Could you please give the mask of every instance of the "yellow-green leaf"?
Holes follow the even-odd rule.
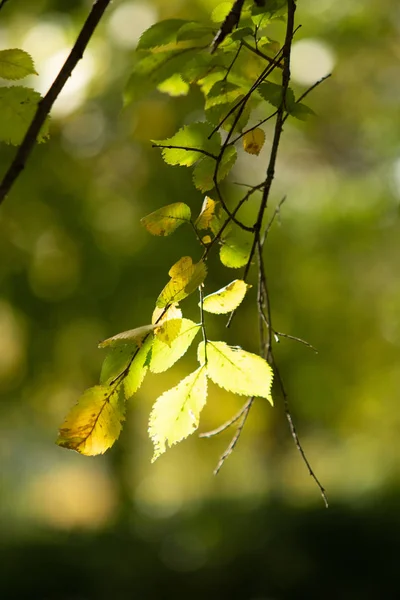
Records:
[[[140,346],[144,338],[155,329],[155,324],[150,324],[122,332],[103,341],[98,344],[99,348],[113,347],[121,345],[125,345],[129,343],[134,344]]]
[[[21,86],[13,86],[11,87],[0,87],[0,140],[13,145],[19,145],[22,141],[36,113],[37,108],[42,96],[32,89]],[[49,119],[47,119],[44,124],[37,138],[38,143],[44,142],[48,138],[49,124]]]
[[[214,200],[207,196],[206,196],[203,202],[200,214],[196,220],[195,223],[196,228],[200,230],[208,229],[210,228],[210,224],[215,217],[217,205],[220,203]]]
[[[179,308],[177,304],[173,304],[167,308],[162,308],[156,307],[153,312],[152,319],[152,323],[155,324],[160,325],[167,320],[172,319],[182,319],[182,312],[180,308]]]
[[[29,75],[37,75],[32,58],[28,53],[20,49],[15,48],[13,49],[8,49],[0,51],[0,78],[11,80],[16,80],[24,78]]]
[[[207,272],[206,265],[202,260],[197,263],[193,264],[191,257],[183,257],[170,269],[169,274],[171,278],[169,282],[162,291],[157,300],[156,306],[161,308],[180,301],[190,295],[205,279]]]
[[[179,333],[169,346],[162,338],[160,338],[157,332],[154,340],[150,364],[150,370],[154,373],[159,373],[167,370],[178,360],[185,354],[199,330],[201,326],[188,319],[182,319]]]
[[[271,390],[273,378],[273,371],[267,361],[257,355],[245,351],[238,347],[232,347],[223,342],[213,342],[209,341],[206,348],[207,364],[206,363],[207,374],[213,382],[230,392],[241,395],[265,397],[272,404]],[[205,349],[204,342],[200,342],[198,350],[198,359],[201,365],[205,365]]]
[[[126,398],[127,400],[136,393],[143,381],[148,369],[149,355],[153,342],[153,335],[150,336],[146,339],[134,358],[126,376],[123,380]]]
[[[134,355],[138,350],[137,344],[122,344],[111,348],[103,362],[100,377],[100,384],[104,385],[108,385],[126,369],[130,363]]]
[[[166,236],[172,233],[181,225],[186,222],[190,222],[191,216],[191,210],[185,203],[179,202],[164,207],[153,212],[140,220],[142,224],[151,234],[159,236]]]
[[[176,73],[170,77],[159,84],[157,88],[160,92],[165,93],[172,97],[184,96],[188,94],[190,86],[186,81],[184,81],[180,74]]]
[[[166,449],[167,443],[170,447],[174,444],[179,442],[191,434],[198,428],[200,413],[206,402],[207,394],[207,379],[205,367],[201,367],[185,378],[175,387],[162,394],[154,404],[149,421],[149,434],[154,444],[153,463]]]
[[[69,413],[59,431],[59,436],[57,442],[59,446],[74,450],[82,454],[91,456],[103,453],[114,444],[121,432],[125,408],[123,396],[120,390],[103,386],[96,386],[85,391],[78,402]]]
[[[233,235],[230,235],[223,240],[223,244],[220,249],[220,259],[223,265],[230,268],[239,268],[244,266],[247,264],[251,250],[251,239],[240,238]]]
[[[217,5],[214,9],[211,15],[211,19],[214,23],[218,23],[223,22],[231,10],[234,2],[230,2],[226,1]]]
[[[246,133],[243,137],[243,147],[246,152],[250,154],[259,155],[260,152],[265,142],[265,132],[260,128],[256,128]]]
[[[157,338],[168,346],[171,346],[172,342],[176,339],[180,332],[182,324],[182,319],[181,318],[177,319],[167,319],[157,328],[156,333]]]
[[[235,280],[216,292],[205,297],[203,301],[203,307],[205,311],[216,314],[222,314],[230,312],[236,309],[243,300],[248,288],[251,287],[242,280]]]

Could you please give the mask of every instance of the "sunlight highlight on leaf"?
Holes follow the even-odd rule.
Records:
[[[151,350],[153,342],[153,336],[149,335],[134,358],[126,376],[123,381],[126,399],[128,399],[134,395],[140,387],[143,381],[148,369],[149,354]]]
[[[245,351],[240,348],[227,345],[225,342],[213,342],[209,341],[207,344],[207,365],[206,363],[207,374],[213,382],[230,392],[241,395],[262,397],[268,399],[271,404],[273,404],[271,392],[273,377],[273,371],[267,361],[257,355]],[[200,342],[198,349],[198,359],[201,365],[205,365],[205,349],[204,342]]]
[[[151,234],[159,236],[166,236],[172,234],[181,224],[190,222],[191,216],[191,211],[188,205],[181,202],[177,202],[166,206],[153,212],[147,216],[141,219],[141,223]]]
[[[207,379],[205,367],[201,367],[185,378],[175,387],[162,394],[154,404],[149,421],[149,434],[154,444],[153,462],[166,450],[167,444],[171,447],[193,433],[198,427],[200,414],[206,402],[207,396]]]
[[[32,58],[28,53],[20,49],[8,49],[0,51],[0,77],[9,80],[16,80],[24,78],[29,75],[37,75]]]
[[[207,139],[211,133],[213,128],[210,124],[202,122],[189,124],[181,128],[173,137],[163,140],[153,140],[154,143],[163,146],[176,146],[179,148],[162,148],[162,155],[165,162],[170,165],[177,166],[191,166],[205,155],[200,150],[206,151],[212,154],[218,154],[220,146],[220,138],[219,134],[214,135],[211,139]]]
[[[56,443],[62,447],[74,450],[84,455],[91,456],[103,453],[114,444],[120,434],[125,412],[125,404],[120,390],[101,386],[96,386],[85,391],[78,402],[69,413],[59,431],[59,437]]]
[[[205,264],[202,260],[197,263],[193,264],[191,257],[183,257],[168,271],[171,278],[169,282],[162,291],[157,300],[156,306],[160,308],[165,307],[172,303],[176,303],[190,295],[204,280],[207,273],[207,269]]]
[[[230,312],[236,309],[242,302],[250,285],[246,284],[243,280],[234,280],[229,284],[216,292],[205,297],[203,301],[203,307],[205,311],[216,314],[222,314]]]
[[[201,326],[186,318],[182,319],[179,333],[169,346],[157,333],[154,340],[150,364],[150,370],[154,373],[159,373],[167,370],[185,354],[199,330]]]
[[[103,341],[98,344],[99,348],[113,347],[120,345],[124,345],[128,343],[133,343],[140,346],[143,339],[150,333],[154,330],[155,326],[156,325],[150,324],[122,332]]]

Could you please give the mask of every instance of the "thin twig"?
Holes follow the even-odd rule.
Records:
[[[283,67],[281,63],[282,62],[277,61],[273,58],[270,57],[261,51],[256,46],[255,48],[243,39],[242,41],[242,45],[252,52],[261,57],[268,62],[270,63],[268,64],[273,64],[277,67],[282,69]]]
[[[270,230],[275,220],[275,219],[280,212],[280,210],[283,204],[286,200],[286,196],[284,196],[281,200],[276,207],[272,216],[268,224],[260,241],[261,247],[265,246],[264,245]]]
[[[288,334],[274,330],[273,332],[275,336],[279,336],[277,341],[279,341],[279,337],[281,337],[289,339],[295,341],[304,345],[311,349],[317,354],[318,354],[318,350],[311,344],[305,340],[301,338]]]
[[[82,57],[87,46],[96,28],[111,0],[96,0],[86,21],[83,26],[73,47],[67,59],[46,95],[39,103],[34,117],[14,158],[0,185],[0,204],[2,203],[16,180],[24,168],[27,161],[36,143],[37,137],[53,105],[72,73],[77,64]]]
[[[200,433],[199,436],[201,438],[210,438],[220,434],[226,430],[240,419],[247,408],[249,401],[247,401],[238,413],[237,413],[230,419],[217,428],[208,432]]]
[[[225,461],[232,453],[240,437],[245,424],[252,405],[254,401],[254,397],[251,397],[247,402],[241,418],[241,420],[235,433],[235,434],[227,448],[221,456],[217,465],[214,471],[214,475],[217,475],[222,467]]]

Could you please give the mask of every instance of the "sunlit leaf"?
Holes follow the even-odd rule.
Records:
[[[149,355],[153,341],[153,336],[149,335],[144,342],[142,346],[134,357],[134,358],[125,378],[123,379],[123,383],[126,397],[127,399],[134,395],[141,385],[148,369]]]
[[[178,360],[185,354],[199,330],[201,326],[188,319],[182,319],[179,333],[169,346],[157,332],[154,340],[150,364],[150,370],[155,373],[159,373],[167,370]]]
[[[0,140],[15,145],[20,145],[27,130],[36,113],[37,107],[41,97],[39,93],[31,89],[20,86],[15,86],[11,87],[0,87]],[[38,136],[38,141],[42,142],[46,140],[48,136],[49,121],[47,119]]]
[[[207,271],[204,261],[200,261],[194,264],[190,257],[183,257],[168,271],[171,279],[162,291],[157,300],[156,307],[165,307],[172,303],[176,303],[190,295],[205,279]]]
[[[223,104],[230,104],[240,96],[242,95],[243,91],[241,87],[233,83],[223,80],[221,81],[217,81],[212,87],[207,95],[205,105],[205,110],[206,110],[216,105]]]
[[[203,192],[211,190],[214,186],[214,174],[216,171],[216,161],[209,157],[204,157],[195,165],[193,173],[193,181],[196,188]],[[228,146],[225,150],[222,158],[219,164],[217,174],[217,179],[218,183],[224,179],[229,173],[236,161],[237,157],[237,152],[234,146]]]
[[[115,346],[124,345],[128,343],[134,343],[140,346],[144,338],[150,333],[154,330],[155,325],[151,324],[122,332],[103,341],[98,344],[98,348],[105,348],[111,346]]]
[[[234,2],[230,2],[226,1],[221,3],[216,6],[212,12],[211,16],[211,20],[215,23],[219,23],[223,22],[231,10]]]
[[[217,208],[220,203],[206,196],[203,202],[203,204],[199,215],[195,222],[195,227],[199,230],[209,229],[212,221],[214,220],[217,214]]]
[[[137,50],[146,50],[166,45],[176,41],[178,31],[186,24],[191,22],[179,19],[169,19],[158,22],[153,25],[142,34],[137,45]]]
[[[250,254],[252,243],[251,239],[248,237],[241,237],[233,235],[229,235],[223,240],[223,244],[220,249],[220,260],[226,267],[233,268],[239,268],[244,266],[247,264]]]
[[[246,152],[250,154],[258,155],[263,147],[265,140],[265,132],[260,128],[255,128],[245,134],[242,139],[243,143],[243,147]]]
[[[181,41],[194,40],[199,38],[203,38],[208,36],[213,37],[213,31],[211,27],[203,25],[202,23],[196,22],[188,22],[180,28],[176,37],[177,41]]]
[[[158,85],[157,88],[160,92],[165,93],[172,97],[184,96],[188,94],[190,86],[187,82],[183,80],[181,74],[176,73]]]
[[[267,361],[257,355],[245,351],[240,348],[227,345],[225,342],[214,342],[208,341],[206,348],[206,353],[204,342],[200,342],[198,350],[198,359],[201,365],[205,365],[205,357],[207,357],[206,370],[207,368],[207,374],[213,382],[230,392],[241,395],[265,397],[272,404],[271,390],[273,378],[273,371]]]
[[[165,146],[176,146],[179,148],[166,148],[162,149],[162,153],[165,163],[172,165],[191,166],[205,155],[199,151],[203,150],[213,154],[218,154],[220,146],[220,138],[219,134],[215,134],[211,139],[207,139],[213,130],[211,124],[200,122],[184,126],[173,137],[163,140],[154,140],[154,143]]]
[[[138,352],[138,346],[134,343],[129,344],[123,344],[111,348],[103,362],[100,377],[100,383],[103,385],[109,385],[120,375],[125,371],[133,358],[134,354]]]
[[[120,434],[124,418],[125,406],[123,396],[120,390],[103,386],[96,386],[85,391],[78,403],[71,409],[59,431],[57,445],[74,450],[82,454],[91,456],[103,453],[114,444]]]
[[[230,312],[237,308],[243,300],[246,294],[247,290],[250,286],[242,280],[235,280],[216,292],[205,297],[203,301],[203,307],[205,311],[216,314],[221,314]]]
[[[32,58],[28,53],[20,49],[8,49],[0,51],[0,78],[11,80],[16,80],[24,78],[29,75],[37,75]]]
[[[178,202],[164,207],[155,211],[147,216],[141,219],[141,223],[151,234],[159,236],[166,236],[172,233],[181,225],[186,222],[190,222],[191,216],[191,211],[188,205],[181,202]]]
[[[177,304],[173,304],[167,308],[161,307],[156,307],[153,312],[152,319],[152,323],[159,325],[169,319],[182,319],[182,312],[180,308],[179,308]]]
[[[162,394],[154,404],[149,421],[149,434],[155,447],[152,463],[165,452],[167,445],[171,446],[192,434],[198,427],[200,414],[206,402],[207,396],[207,379],[205,367],[201,367],[185,378],[175,387]]]
[[[157,328],[156,333],[156,338],[168,346],[171,347],[172,342],[176,339],[179,334],[181,330],[182,323],[182,319],[167,319]]]

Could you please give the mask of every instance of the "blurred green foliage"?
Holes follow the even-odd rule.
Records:
[[[345,582],[334,596],[320,589],[340,571],[344,583],[353,573],[342,562],[369,555],[368,582],[374,579],[371,553],[384,545],[392,556],[396,503],[388,503],[385,515],[372,507],[382,493],[399,485],[400,295],[400,165],[399,10],[392,0],[354,0],[350,3],[299,1],[293,61],[293,88],[299,93],[333,65],[333,76],[307,99],[317,117],[286,124],[273,195],[275,203],[288,196],[271,233],[267,258],[274,325],[280,331],[305,338],[317,348],[319,354],[283,338],[278,356],[299,434],[311,462],[326,487],[332,504],[344,503],[343,513],[317,512],[313,527],[299,507],[320,500],[291,440],[280,402],[272,409],[260,402],[254,406],[239,446],[215,480],[211,472],[230,439],[230,432],[210,442],[193,437],[150,466],[152,447],[146,431],[151,404],[162,391],[176,384],[196,361],[193,353],[168,373],[150,377],[129,408],[128,421],[118,444],[108,455],[89,460],[54,446],[57,426],[83,389],[96,383],[103,356],[97,341],[147,322],[171,264],[196,248],[190,232],[180,229],[172,239],[153,238],[139,225],[140,218],[166,204],[182,201],[199,210],[204,197],[194,189],[187,169],[166,166],[148,140],[168,138],[200,109],[197,92],[173,99],[155,92],[124,109],[123,92],[132,68],[138,35],[154,21],[166,18],[203,19],[218,1],[119,0],[113,3],[52,117],[50,142],[37,148],[0,212],[0,412],[0,522],[3,544],[13,536],[15,545],[2,548],[14,558],[15,579],[36,563],[38,536],[44,536],[41,558],[48,561],[54,543],[60,543],[57,590],[62,590],[71,555],[83,541],[60,531],[112,529],[116,548],[120,529],[149,539],[156,554],[166,545],[161,520],[196,538],[214,509],[211,499],[224,507],[234,500],[247,513],[246,521],[221,516],[219,558],[212,557],[206,593],[211,593],[216,570],[225,578],[215,597],[267,598],[372,597],[359,584],[346,593]],[[22,47],[33,56],[39,76],[27,82],[43,92],[74,41],[91,3],[83,1],[10,0],[0,13],[0,48]],[[210,332],[251,351],[257,351],[257,326],[250,293],[230,331],[224,332],[218,318],[209,318]],[[285,581],[296,568],[304,584],[287,592],[278,587],[240,587],[242,594],[229,593],[234,571],[245,582],[253,581],[254,562],[248,559],[249,547],[260,553],[258,569],[271,568],[271,581]],[[241,401],[213,389],[203,417],[203,429],[214,427],[236,412]],[[232,181],[262,180],[268,149],[268,140],[259,157],[247,156],[238,161]],[[290,521],[282,508],[263,519],[261,531],[254,507],[270,498],[292,504]],[[98,568],[105,568],[102,559],[108,538],[95,533],[86,547]],[[222,266],[211,270],[209,292],[229,282],[230,273]],[[0,146],[0,165],[3,173],[14,155],[13,147]],[[144,550],[122,567],[128,571],[146,567]],[[308,567],[299,559],[312,530],[316,550],[307,555]],[[378,563],[382,579],[395,582],[389,559]],[[90,583],[81,594],[78,588],[58,597],[93,597]],[[231,544],[238,550],[235,562],[223,559]],[[328,550],[332,534],[342,526],[342,537]],[[54,587],[46,594],[30,590],[30,597],[53,598]],[[349,539],[355,539],[354,553],[341,554]],[[158,561],[149,561],[148,577],[155,578]],[[27,591],[13,597],[9,578],[5,598],[27,597]],[[184,598],[195,589],[185,575]],[[192,514],[194,530],[185,527],[184,514]],[[355,515],[357,537],[344,514]],[[138,588],[143,597],[152,597],[155,588]],[[189,301],[189,317],[196,318],[197,306]],[[381,597],[398,597],[390,585]],[[373,546],[365,543],[373,523]],[[362,514],[361,507],[368,501],[372,508]],[[125,589],[116,598],[132,597]]]

